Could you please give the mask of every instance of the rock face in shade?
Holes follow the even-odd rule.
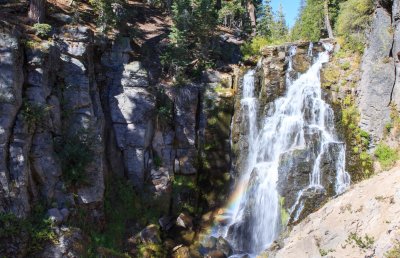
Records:
[[[10,142],[14,142],[18,139],[13,138],[12,134],[18,111],[21,106],[22,102],[23,68],[23,55],[16,31],[4,27],[0,29],[0,68],[1,72],[0,81],[0,212],[13,212],[20,217],[25,217],[30,209],[27,198],[28,175],[26,169],[26,163],[22,161],[18,164],[9,167],[10,150],[9,146]],[[12,159],[20,157],[26,152],[26,141],[21,141],[21,148],[12,148]],[[22,134],[24,130],[19,122]]]
[[[360,125],[362,129],[370,133],[375,143],[383,137],[384,127],[390,120],[390,106],[392,99],[393,86],[395,82],[395,78],[394,59],[391,55],[393,40],[393,35],[390,31],[392,19],[388,11],[383,8],[377,8],[372,20],[371,31],[368,37],[368,45],[363,57],[361,67],[362,72],[361,79],[358,90],[359,90],[358,105],[361,114],[360,121]]]

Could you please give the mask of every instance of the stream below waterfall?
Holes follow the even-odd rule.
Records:
[[[332,108],[323,100],[320,79],[320,71],[323,64],[329,61],[330,45],[324,45],[325,50],[313,58],[313,63],[306,73],[297,75],[293,78],[292,60],[296,52],[296,47],[291,47],[287,56],[288,62],[288,67],[286,71],[286,92],[269,105],[266,111],[261,110],[255,83],[256,68],[248,71],[243,78],[243,86],[240,104],[241,108],[241,114],[246,121],[246,133],[248,148],[246,152],[244,169],[240,171],[231,200],[226,212],[228,223],[219,227],[216,234],[228,240],[234,250],[235,256],[242,254],[256,255],[268,248],[273,241],[277,239],[286,222],[282,221],[282,197],[279,191],[280,174],[283,164],[282,159],[289,154],[289,159],[295,159],[294,154],[305,150],[312,154],[310,159],[309,182],[293,198],[295,203],[287,210],[293,221],[298,220],[310,193],[326,193],[326,188],[321,181],[323,176],[322,161],[326,156],[330,156],[330,161],[334,169],[335,177],[332,183],[336,196],[346,190],[350,184],[350,176],[345,170],[345,144],[338,138],[334,124],[334,114]],[[312,57],[312,43],[308,55]]]

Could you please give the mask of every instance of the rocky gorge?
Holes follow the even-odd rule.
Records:
[[[248,163],[247,158],[252,148],[249,136],[249,121],[242,104],[246,73],[254,69],[254,97],[257,101],[255,122],[258,126],[278,108],[274,103],[286,95],[291,83],[307,73],[322,53],[328,51],[331,59],[320,66],[321,99],[332,107],[327,127],[336,129],[335,140],[321,148],[322,132],[311,131],[305,135],[307,148],[296,148],[283,152],[279,157],[276,206],[280,231],[258,254],[268,257],[289,257],[294,256],[306,257],[381,257],[395,247],[398,238],[396,226],[398,169],[385,172],[355,186],[345,193],[337,190],[338,160],[343,147],[343,165],[354,183],[386,168],[373,160],[373,151],[383,142],[392,148],[398,148],[400,71],[400,1],[377,1],[368,36],[368,43],[362,57],[347,67],[349,58],[338,55],[340,44],[333,39],[316,42],[297,42],[262,48],[258,62],[252,66],[239,65],[240,49],[234,35],[223,35],[216,44],[218,49],[229,54],[221,57],[221,64],[216,68],[203,71],[199,79],[177,84],[165,77],[159,59],[165,48],[164,42],[168,29],[157,23],[152,31],[139,26],[144,41],[138,42],[130,33],[129,21],[115,34],[98,34],[85,16],[80,23],[73,22],[70,12],[71,3],[55,4],[50,20],[53,25],[50,38],[26,37],[30,31],[9,18],[26,12],[27,4],[23,1],[15,5],[0,1],[0,223],[0,255],[6,257],[228,257],[234,254],[247,257],[248,248],[237,250],[231,238],[214,234],[220,227],[229,224],[229,200]],[[148,11],[144,5],[133,2],[131,22],[143,23],[141,14],[153,15],[158,22],[164,19],[160,13]],[[319,163],[322,191],[306,191],[316,159]],[[250,224],[236,224],[245,237],[249,235]],[[305,120],[312,120],[314,110],[310,107],[304,111]],[[380,188],[373,192],[366,191],[378,184]],[[114,246],[110,245],[117,236],[121,238]],[[109,239],[104,232],[114,232]],[[257,198],[246,191],[252,201]],[[117,245],[121,253],[113,251]],[[256,178],[250,185],[256,187]]]

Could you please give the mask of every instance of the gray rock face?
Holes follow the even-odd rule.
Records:
[[[396,80],[393,90],[393,94],[392,99],[393,103],[397,106],[397,110],[400,110],[400,2],[398,1],[394,1],[393,4],[392,14],[393,38],[393,42],[392,55],[394,59],[395,64]]]
[[[87,246],[88,242],[87,239],[85,239],[81,230],[77,228],[66,228],[68,227],[60,227],[55,229],[57,239],[54,243],[50,243],[45,247],[43,251],[40,255],[40,257],[47,258],[75,258],[84,256],[87,250]]]
[[[75,135],[84,131],[91,135],[94,140],[91,144],[94,153],[93,160],[86,169],[89,185],[79,187],[78,191],[79,201],[84,204],[99,203],[103,201],[104,185],[104,173],[105,169],[104,158],[104,146],[102,142],[103,137],[104,119],[97,87],[95,83],[93,61],[93,55],[88,54],[91,50],[91,45],[93,41],[93,37],[89,28],[82,26],[63,26],[61,30],[60,40],[57,44],[61,53],[60,60],[61,58],[60,76],[64,86],[62,96],[65,102],[62,108],[69,113],[68,121],[64,121],[69,124],[65,134],[69,135]]]
[[[197,85],[188,85],[177,88],[174,94],[175,110],[175,129],[176,151],[175,172],[185,174],[195,174],[197,170],[195,163],[197,158],[196,141],[196,132],[197,118],[199,95],[199,89]]]
[[[23,56],[16,33],[6,28],[0,28],[0,69],[1,73],[0,80],[0,212],[10,211],[7,200],[9,196],[12,185],[12,180],[16,180],[20,181],[17,187],[21,184],[26,196],[26,189],[24,189],[27,182],[27,178],[26,173],[21,173],[20,176],[11,177],[10,172],[7,165],[10,154],[9,146],[11,133],[15,122],[17,113],[22,103],[22,95],[23,73],[22,67],[23,63]],[[26,149],[23,142],[18,150],[13,147],[13,156],[18,158]],[[20,216],[26,216],[27,209],[24,204],[22,208],[17,214]],[[17,192],[16,198],[20,197]],[[24,166],[24,164],[19,164],[20,166]],[[27,196],[21,197],[21,200]]]
[[[132,50],[129,44],[129,38],[121,38],[115,42],[110,52],[106,52],[102,57],[102,63],[108,66],[107,78],[109,91],[109,108],[115,134],[117,145],[123,156],[125,171],[132,183],[138,188],[142,188],[144,183],[146,171],[149,169],[149,161],[151,148],[151,142],[154,132],[153,120],[155,109],[155,97],[145,88],[149,85],[147,73],[141,66],[140,62],[129,62],[129,57],[128,53]]]
[[[359,86],[359,92],[358,104],[361,115],[360,125],[362,129],[370,132],[373,140],[378,141],[382,138],[384,127],[390,120],[390,108],[392,89],[395,82],[394,61],[390,55],[393,41],[393,37],[390,32],[391,24],[391,18],[388,12],[382,8],[377,8],[373,18],[372,27],[368,41],[369,43],[364,55],[361,66],[362,74]]]

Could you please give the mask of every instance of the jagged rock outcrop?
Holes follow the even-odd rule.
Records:
[[[28,183],[29,177],[26,171],[26,164],[22,157],[20,164],[15,164],[12,168],[9,166],[10,146],[12,139],[13,128],[17,119],[17,114],[22,104],[23,66],[23,53],[20,44],[17,32],[3,26],[0,30],[0,68],[2,72],[0,79],[0,173],[0,181],[1,185],[0,194],[0,212],[13,212],[20,217],[26,217],[30,209],[28,202]],[[26,142],[22,141],[20,150],[13,149],[13,157],[18,159],[26,149],[24,146]],[[17,170],[20,166],[23,170]],[[18,139],[13,140],[18,142]]]
[[[383,7],[377,7],[371,25],[371,30],[368,36],[368,46],[365,51],[362,61],[361,68],[362,73],[360,82],[358,88],[359,93],[358,100],[358,105],[360,112],[360,127],[364,130],[370,133],[375,142],[379,141],[383,137],[384,127],[390,120],[390,116],[393,88],[395,81],[395,77],[394,58],[392,54],[393,43],[392,22],[391,12]]]

